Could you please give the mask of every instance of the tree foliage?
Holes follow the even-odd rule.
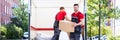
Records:
[[[94,0],[87,0],[87,9],[88,7],[87,16],[87,23],[88,31],[87,29],[88,33],[88,36],[91,37],[97,35],[98,35],[99,30],[98,32],[99,27],[98,29],[99,25],[99,14],[101,14],[100,18],[101,16],[101,22],[102,30],[101,28],[102,32],[101,30],[102,35],[106,35],[108,30],[109,31],[111,31],[107,29],[111,29],[104,26],[104,22],[108,17],[115,18],[119,18],[120,17],[119,13],[120,13],[119,9],[120,11],[120,9],[115,8],[113,5],[114,4],[109,1],[111,0],[99,0],[101,1],[97,0],[92,1]],[[117,13],[116,11],[117,9]],[[117,14],[117,15],[116,16],[116,14]],[[97,30],[97,31],[96,32],[96,30]],[[112,35],[112,34],[111,33],[111,35]]]
[[[14,15],[15,17],[16,15],[16,19],[12,20],[14,21],[14,25],[15,24],[23,29],[24,33],[26,31],[28,31],[28,12],[26,11],[28,6],[25,4],[24,5],[22,1],[20,1],[20,3],[19,7],[13,9]]]

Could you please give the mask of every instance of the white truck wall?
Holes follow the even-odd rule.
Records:
[[[32,3],[31,10],[31,24],[30,22],[31,26],[35,27],[46,28],[52,28],[53,26],[54,21],[55,19],[55,15],[59,12],[59,8],[62,6],[65,7],[65,11],[67,12],[67,16],[70,18],[71,18],[71,14],[74,12],[73,7],[74,4],[77,3],[79,4],[79,12],[80,10],[83,14],[83,6],[84,0],[32,0],[31,3],[32,1],[31,5]]]

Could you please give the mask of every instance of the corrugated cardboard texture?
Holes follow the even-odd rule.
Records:
[[[59,24],[59,29],[66,32],[74,32],[74,23],[67,21],[60,21]]]

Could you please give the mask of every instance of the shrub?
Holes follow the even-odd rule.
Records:
[[[23,30],[19,27],[18,27],[15,25],[10,25],[12,26],[7,26],[7,39],[17,39],[21,38],[23,34]]]

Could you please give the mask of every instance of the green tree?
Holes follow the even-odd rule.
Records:
[[[16,15],[16,19],[14,21],[15,24],[23,29],[24,33],[26,31],[28,31],[28,12],[26,11],[28,6],[26,5],[28,4],[23,4],[23,1],[20,1],[20,3],[19,7],[13,9],[14,15],[15,17]]]
[[[100,17],[101,17],[101,23],[102,25],[101,26],[102,26],[102,29],[101,30],[103,30],[101,32],[104,35],[104,34],[107,34],[108,32],[106,32],[111,30],[107,30],[107,28],[104,26],[104,22],[107,19],[107,17],[111,17],[111,18],[119,18],[120,17],[119,13],[120,13],[120,11],[119,11],[120,9],[117,9],[117,8],[112,8],[113,4],[110,2],[110,0],[100,0],[100,3],[99,0],[95,0],[93,1],[93,0],[87,0],[87,8],[88,8],[88,11],[87,11],[87,27],[88,27],[88,30],[87,31],[88,31],[88,35],[90,38],[92,36],[98,35],[98,31],[95,31],[99,29],[98,27],[99,27],[99,10],[101,15]],[[117,13],[115,13],[116,10],[118,10],[118,12]],[[108,29],[110,29],[109,27]],[[99,8],[100,5],[100,8]],[[117,15],[114,15],[117,14]],[[104,27],[103,27],[104,26]]]
[[[19,6],[19,7],[14,8],[13,6],[13,16],[11,18],[11,22],[6,25],[4,26],[6,27],[2,27],[2,32],[1,30],[3,36],[4,35],[6,36],[3,38],[6,38],[2,40],[9,39],[21,39],[23,35],[23,31],[24,32],[28,31],[28,12],[26,10],[28,6],[25,4],[22,3],[24,2],[20,0],[19,3],[20,1]]]

